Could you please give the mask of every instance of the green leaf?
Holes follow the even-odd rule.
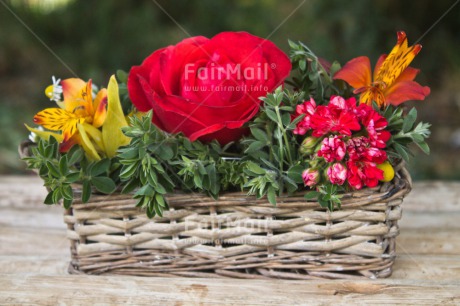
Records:
[[[57,203],[63,198],[60,188],[53,190],[52,199],[53,203]]]
[[[162,186],[164,185],[158,184],[152,187],[154,188],[154,189],[157,193],[162,194],[166,194],[167,192],[165,188]]]
[[[320,198],[319,196],[318,201],[321,207],[325,208],[329,208],[329,201],[325,200],[321,197]]]
[[[80,172],[72,172],[74,173],[70,173],[66,175],[66,183],[74,183],[79,180],[80,176]]]
[[[146,206],[146,211],[148,218],[153,218],[155,216],[155,212],[154,205],[152,202],[147,201],[148,204],[144,205]],[[146,202],[144,198],[144,203]]]
[[[417,110],[414,108],[412,108],[409,112],[407,116],[404,118],[403,125],[402,129],[404,133],[405,133],[409,132],[412,128],[414,124],[417,117]]]
[[[283,180],[284,182],[288,193],[290,194],[294,192],[298,189],[298,184],[293,180],[287,176],[285,175],[283,175]]]
[[[282,124],[285,126],[288,126],[290,124],[291,120],[291,115],[288,113],[284,113],[281,117]]]
[[[90,172],[91,176],[93,176],[94,177],[108,172],[110,165],[110,159],[108,159],[107,158],[99,161],[92,165]]]
[[[91,180],[91,184],[100,192],[106,194],[110,194],[114,192],[116,188],[116,185],[113,180],[107,177],[93,177]]]
[[[401,145],[397,143],[395,143],[394,146],[395,149],[400,156],[407,162],[410,160],[409,155],[406,149],[406,148]]]
[[[39,176],[43,178],[43,177],[47,177],[48,176],[48,172],[49,172],[47,167],[45,166],[47,165],[44,165],[40,167],[39,172]]]
[[[267,198],[269,202],[273,205],[276,205],[276,196],[275,189],[271,186],[270,186],[267,191]]]
[[[320,192],[315,191],[311,191],[307,193],[304,196],[304,197],[306,200],[317,199],[320,194]]]
[[[72,203],[73,203],[73,199],[70,199],[64,198],[63,203],[63,205],[65,209],[69,209],[70,208]]]
[[[56,204],[53,201],[53,191],[55,190],[53,190],[49,192],[46,197],[44,201],[44,204],[49,205]]]
[[[167,205],[163,195],[159,194],[156,194],[155,196],[155,200],[158,205],[164,208],[167,208]]]
[[[220,187],[217,177],[216,169],[215,164],[211,164],[206,167],[207,173],[207,177],[209,181],[209,192],[210,190],[212,194],[216,195],[219,193]]]
[[[68,156],[68,165],[73,165],[81,161],[84,156],[84,154],[80,147],[75,145],[72,148],[69,152],[67,156]]]
[[[265,143],[268,142],[268,137],[266,133],[262,130],[258,128],[254,127],[251,127],[250,130],[251,130],[251,134],[258,140],[261,142]]]
[[[52,162],[48,161],[47,160],[46,165],[50,174],[52,174],[54,177],[59,178],[61,176],[58,169]]]
[[[197,188],[201,189],[203,188],[203,184],[202,177],[196,174],[195,174],[193,178],[194,184],[195,184]]]
[[[171,159],[174,157],[174,153],[172,149],[168,146],[164,144],[163,144],[159,146],[158,147],[155,153],[161,159],[166,161]]]
[[[415,133],[410,133],[410,137],[414,140],[413,141],[417,143],[424,142],[424,138],[425,139],[422,135]]]
[[[153,205],[154,207],[155,212],[159,217],[163,217],[163,212],[161,206],[157,205]]]
[[[83,181],[82,189],[82,193],[81,198],[83,203],[87,203],[89,200],[91,196],[92,191],[91,190],[91,185],[89,181],[88,180],[84,180],[86,181]]]
[[[126,184],[125,185],[122,190],[121,193],[126,194],[130,193],[135,190],[138,186],[138,181],[136,179],[132,179]]]
[[[147,179],[149,184],[153,186],[157,185],[158,183],[158,178],[156,173],[151,168],[149,172],[148,170]]]
[[[427,143],[425,142],[417,142],[416,144],[425,154],[429,155],[430,153],[430,149]]]
[[[247,169],[253,173],[256,174],[261,175],[265,174],[266,171],[258,165],[253,162],[248,162],[246,165]]]
[[[146,185],[142,187],[135,193],[135,196],[153,196],[155,192],[151,185]]]
[[[290,168],[287,173],[288,177],[292,179],[295,183],[300,184],[304,183],[303,182],[302,173],[304,169],[305,168],[299,165],[297,165]]]
[[[127,72],[126,72],[122,70],[117,70],[116,73],[117,78],[120,83],[127,83],[128,77],[128,76]]]
[[[132,164],[123,166],[120,174],[120,178],[124,179],[128,179],[132,177],[136,171],[137,169],[137,164],[135,163]]]
[[[70,185],[68,183],[67,185],[63,185],[61,188],[61,192],[64,199],[71,200],[73,200],[73,191]]]
[[[303,71],[307,70],[306,69],[306,62],[305,60],[301,60],[297,63],[299,64],[299,68]]]
[[[61,175],[62,176],[66,176],[69,170],[67,162],[67,156],[63,156],[59,161],[59,171]]]
[[[245,151],[246,154],[249,154],[258,151],[264,147],[265,147],[266,143],[259,141],[255,141],[251,143]]]
[[[278,123],[278,119],[276,114],[273,110],[269,109],[265,109],[265,112],[270,119],[274,122]]]
[[[130,148],[126,148],[119,150],[118,157],[121,159],[126,159],[128,160],[133,159],[137,159],[139,156],[139,149],[135,147],[128,147]]]
[[[335,73],[341,69],[341,66],[339,62],[335,61],[334,61],[331,66],[330,70],[330,74],[331,76],[335,75]]]

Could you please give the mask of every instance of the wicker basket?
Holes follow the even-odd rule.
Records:
[[[329,212],[319,207],[318,203],[305,201],[302,194],[278,199],[279,204],[275,208],[265,200],[257,200],[242,193],[226,193],[217,201],[199,194],[173,194],[168,197],[169,209],[162,218],[147,219],[145,212],[136,207],[130,195],[115,194],[110,196],[94,195],[89,203],[83,204],[77,201],[73,207],[66,211],[64,219],[67,224],[72,258],[69,271],[73,273],[100,274],[104,273],[145,276],[225,277],[242,278],[279,278],[283,279],[356,278],[362,277],[377,278],[390,276],[395,258],[395,239],[399,232],[397,222],[401,216],[401,206],[403,198],[411,189],[411,178],[401,164],[393,181],[372,189],[366,189],[347,194],[342,199],[342,210]]]

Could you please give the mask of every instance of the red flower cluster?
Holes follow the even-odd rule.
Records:
[[[353,189],[360,189],[366,186],[374,188],[383,177],[383,171],[376,167],[387,160],[386,152],[382,149],[386,147],[386,142],[390,139],[391,133],[385,130],[388,124],[387,120],[371,107],[365,104],[358,104],[355,98],[345,99],[339,96],[332,96],[328,105],[317,106],[314,100],[305,101],[302,105],[298,105],[293,119],[299,116],[304,116],[294,129],[294,134],[303,135],[310,133],[312,138],[318,138],[318,144],[313,153],[310,164],[316,166],[305,170],[304,175],[305,185],[312,187],[322,181],[318,178],[312,179],[311,173],[319,173],[318,170],[323,167],[327,169],[324,174],[326,179],[333,184],[342,185],[346,183]]]

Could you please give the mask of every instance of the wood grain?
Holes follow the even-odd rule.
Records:
[[[456,305],[460,303],[460,182],[422,182],[414,184],[414,189],[403,204],[403,217],[400,223],[401,233],[397,240],[398,257],[395,263],[393,276],[388,279],[372,281],[303,281],[159,278],[71,275],[66,274],[67,265],[70,258],[61,207],[49,207],[41,204],[46,192],[37,177],[0,177],[0,304],[41,305],[70,304],[114,304],[209,305],[224,304],[233,305],[328,304],[332,303],[345,304]]]

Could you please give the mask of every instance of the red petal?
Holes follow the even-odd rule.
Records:
[[[180,83],[182,76],[185,72],[185,65],[188,63],[193,63],[197,60],[190,60],[189,56],[197,50],[204,50],[204,46],[209,40],[208,38],[201,36],[198,36],[185,39],[176,45],[165,48],[159,62],[159,70],[153,71],[151,73],[159,76],[165,91],[165,94],[172,95],[179,95],[181,90]]]
[[[371,84],[371,70],[369,58],[365,56],[361,56],[353,59],[346,63],[345,66],[336,73],[333,78],[336,79],[341,79],[348,83],[354,88],[360,88],[372,85]]]
[[[139,66],[135,66],[131,68],[128,78],[128,90],[130,99],[134,105],[139,111],[144,112],[149,111],[152,107],[146,95],[147,94],[144,90],[141,80],[148,84],[148,82],[142,74],[143,67]]]
[[[232,129],[225,127],[220,129],[213,132],[207,131],[210,133],[204,134],[197,139],[203,142],[209,142],[213,140],[217,140],[221,145],[225,145],[229,143],[229,142],[236,141],[246,134],[250,131],[246,128],[239,127],[239,128]],[[192,136],[190,139],[192,140]]]
[[[406,101],[411,100],[424,100],[426,96],[428,96],[430,92],[430,88],[426,86],[424,87],[417,83],[413,81],[404,81],[396,83],[385,91],[385,99],[387,104],[398,105]]]
[[[193,101],[184,99],[177,96],[169,96],[161,97],[155,94],[154,99],[154,103],[159,107],[167,111],[180,113],[207,126],[228,121],[249,120],[251,114],[258,111],[260,105],[258,101],[249,96],[240,100],[238,104],[223,106],[219,106],[207,105],[201,101],[200,103]]]

